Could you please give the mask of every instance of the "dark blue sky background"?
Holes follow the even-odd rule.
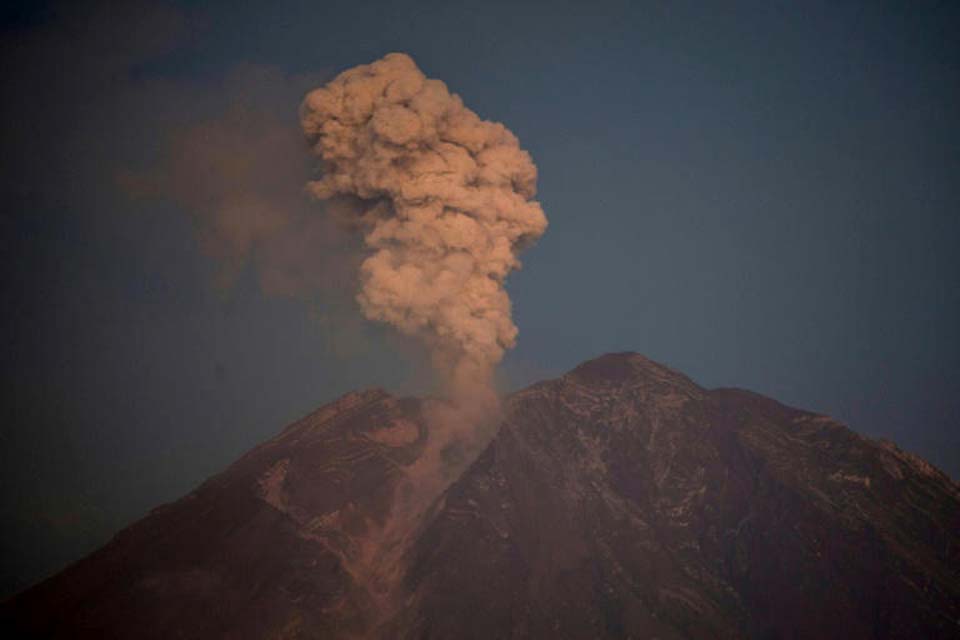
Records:
[[[162,193],[133,198],[123,176],[156,173],[176,160],[175,142],[199,124],[229,123],[235,105],[251,105],[275,127],[298,134],[296,109],[303,89],[392,51],[409,52],[428,76],[442,79],[480,116],[504,122],[530,151],[540,170],[539,195],[551,226],[509,282],[521,338],[500,369],[500,385],[509,390],[557,374],[606,351],[636,350],[688,374],[703,386],[740,386],[841,419],[863,435],[889,438],[960,477],[960,263],[956,249],[960,231],[960,5],[952,2],[446,2],[119,3],[4,6],[0,241],[2,330],[2,591],[17,589],[103,542],[113,531],[160,502],[175,499],[298,416],[355,387],[383,386],[404,393],[429,392],[429,377],[415,350],[379,327],[360,322],[342,292],[319,292],[306,301],[263,295],[253,267],[238,270],[230,287],[217,286],[218,265],[199,248],[195,219],[181,200]],[[241,126],[231,148],[274,166],[304,159],[272,159]]]

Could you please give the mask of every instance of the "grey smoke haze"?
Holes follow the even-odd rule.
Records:
[[[163,142],[162,162],[146,171],[122,171],[117,175],[120,186],[132,196],[171,200],[191,216],[201,251],[214,260],[217,285],[225,290],[233,286],[245,268],[252,266],[264,293],[305,299],[337,290],[349,275],[352,250],[349,239],[320,208],[304,199],[301,186],[309,174],[304,144],[292,117],[278,118],[281,108],[273,96],[292,96],[297,86],[306,87],[309,78],[291,78],[272,68],[249,66],[235,73],[226,86],[227,104],[223,110],[198,122],[187,123],[170,131]]]

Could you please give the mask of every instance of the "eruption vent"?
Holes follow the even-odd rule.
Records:
[[[367,318],[385,322],[424,341],[454,395],[473,394],[490,387],[492,369],[515,343],[517,333],[503,281],[512,270],[519,268],[518,253],[542,235],[548,222],[535,199],[537,170],[528,153],[520,148],[516,137],[501,124],[482,120],[440,81],[426,78],[409,56],[395,52],[371,64],[351,68],[304,98],[300,121],[316,155],[321,159],[321,178],[307,184],[313,196],[327,201],[330,212],[345,224],[361,233],[371,253],[360,266],[361,286],[357,298]]]

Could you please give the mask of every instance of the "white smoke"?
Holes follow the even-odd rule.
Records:
[[[394,52],[373,63],[349,69],[324,86],[307,94],[301,108],[301,124],[320,162],[320,178],[307,184],[310,193],[327,202],[328,210],[342,222],[360,232],[370,253],[360,268],[361,287],[357,298],[366,318],[384,322],[424,341],[454,397],[490,393],[492,370],[518,336],[504,282],[509,272],[520,267],[518,253],[542,235],[548,223],[535,196],[537,171],[528,153],[520,148],[516,137],[500,123],[482,120],[440,81],[426,78],[409,56]]]

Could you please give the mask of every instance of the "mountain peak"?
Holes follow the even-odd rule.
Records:
[[[605,354],[585,362],[573,369],[564,377],[584,384],[613,385],[629,385],[654,382],[664,383],[687,387],[699,387],[686,376],[637,352],[619,352]]]

